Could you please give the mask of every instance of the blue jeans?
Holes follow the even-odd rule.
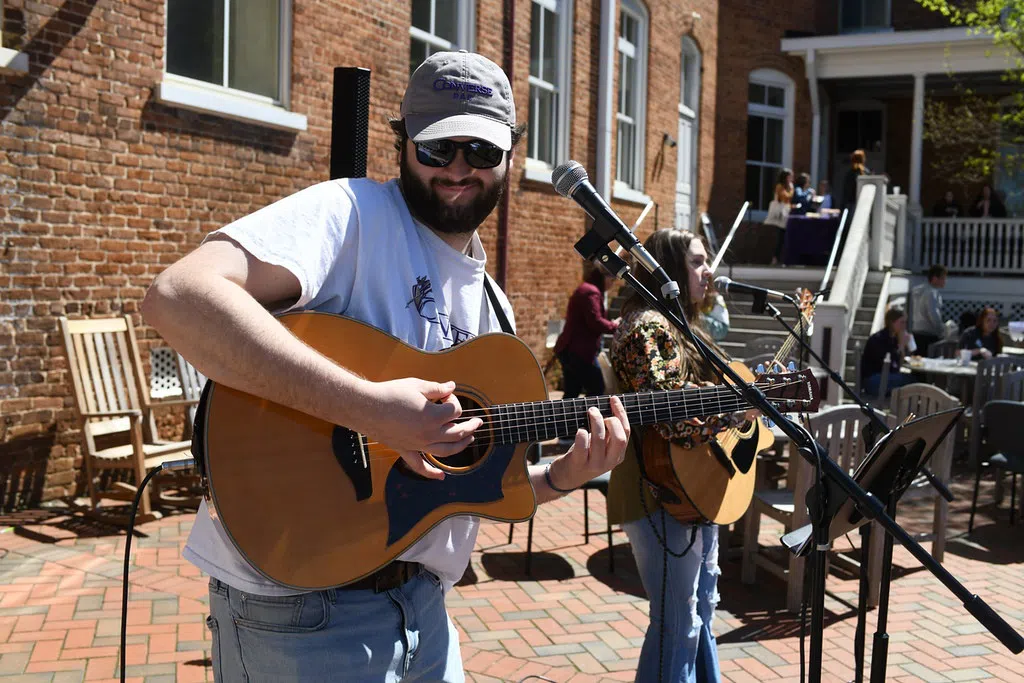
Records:
[[[666,556],[668,568],[664,596],[662,590],[665,556],[659,537],[666,538],[668,547],[673,553],[680,553],[689,544],[693,530],[693,524],[682,524],[660,509],[646,518],[622,524],[630,541],[643,585],[650,601],[650,624],[643,644],[635,681],[674,683],[708,683],[720,681],[716,642],[711,630],[715,608],[719,599],[717,584],[720,571],[718,564],[718,529],[716,525],[698,525],[693,545],[683,557]],[[652,521],[657,530],[657,537],[652,528]],[[661,664],[661,674],[659,678],[659,660]]]
[[[440,580],[430,572],[423,572],[399,588],[377,594],[370,590],[331,590],[284,597],[272,597],[250,594],[211,578],[210,583],[210,616],[206,622],[211,630],[214,679],[218,683],[266,683],[338,681],[407,682],[465,682],[457,633],[447,614]]]
[[[894,388],[898,388],[917,381],[910,375],[903,374],[897,371],[892,371],[889,376],[886,394],[888,396]],[[877,373],[864,378],[862,384],[862,393],[872,396],[877,397],[880,389],[881,381],[881,374]]]

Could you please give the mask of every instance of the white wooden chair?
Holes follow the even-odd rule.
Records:
[[[761,515],[765,515],[783,523],[786,532],[799,528],[810,521],[803,501],[811,484],[812,468],[790,445],[789,472],[786,489],[757,488],[744,522],[745,536],[741,577],[744,583],[754,583],[756,579],[756,568],[761,567],[787,581],[786,607],[792,612],[799,611],[802,600],[804,565],[805,559],[788,554],[787,566],[778,565],[761,552],[758,542]],[[866,455],[861,431],[868,419],[857,405],[840,405],[809,416],[806,426],[813,437],[827,449],[829,457],[837,461],[845,471],[852,473]],[[873,533],[868,563],[870,593],[868,597],[869,606],[877,605],[880,585],[882,530],[876,526],[878,533]],[[895,419],[886,417],[890,425],[895,424]]]
[[[922,383],[915,383],[892,390],[891,410],[897,419],[897,423],[901,423],[912,414],[920,417],[959,407],[961,404],[959,400],[933,385]],[[938,494],[927,479],[923,475],[917,478],[901,498],[900,502],[922,497],[934,497],[935,501],[932,534],[932,554],[936,561],[941,562],[944,555],[948,517],[948,502]],[[956,436],[951,432],[937,448],[927,465],[943,484],[949,485]]]
[[[83,463],[93,512],[99,512],[101,497],[131,501],[146,472],[164,462],[188,457],[191,441],[158,442],[147,388],[142,380],[142,366],[137,342],[130,318],[124,317],[83,320],[60,319],[69,371],[80,418],[83,446]],[[194,506],[199,504],[199,497],[175,497],[161,494],[159,476],[151,482],[152,494],[141,499],[137,521],[141,522],[159,518],[159,513],[153,510],[153,501],[163,504]],[[103,516],[113,521],[127,521],[127,515]],[[108,485],[99,483],[121,477],[132,481],[113,481]]]

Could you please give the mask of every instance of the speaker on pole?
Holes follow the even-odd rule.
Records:
[[[370,71],[364,68],[352,67],[335,67],[334,74],[331,143],[330,179],[366,177],[367,159],[369,103],[370,97]]]

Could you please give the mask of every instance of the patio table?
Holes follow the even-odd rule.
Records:
[[[840,222],[839,216],[824,216],[813,214],[806,215],[791,215],[788,219],[783,243],[782,262],[788,265],[826,265]]]

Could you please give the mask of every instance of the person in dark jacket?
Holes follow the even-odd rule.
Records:
[[[992,186],[986,183],[972,205],[970,213],[972,217],[981,217],[1004,218],[1008,215],[1005,207],[997,193],[993,192]]]
[[[570,297],[567,307],[564,327],[555,344],[554,351],[562,366],[564,389],[564,398],[576,398],[582,391],[588,396],[598,396],[603,394],[605,388],[602,374],[597,358],[601,345],[602,336],[617,330],[618,322],[607,319],[604,302],[604,292],[607,286],[614,278],[606,275],[599,268],[593,268]]]
[[[794,184],[794,193],[791,202],[790,215],[804,215],[814,209],[814,192],[810,185],[810,176],[806,173],[800,173],[797,178]]]
[[[900,369],[910,338],[906,330],[906,317],[902,309],[892,308],[885,313],[885,327],[869,337],[865,345],[862,356],[860,381],[863,393],[873,396],[878,396],[885,359],[887,353],[889,357],[889,375],[886,395],[894,388],[902,386],[913,381],[910,376],[901,374]]]
[[[944,195],[943,199],[935,204],[932,211],[932,216],[942,218],[952,218],[963,217],[964,215],[961,205],[956,200],[954,194],[951,190],[947,190]]]
[[[844,177],[840,209],[848,209],[851,214],[851,219],[857,200],[857,179],[859,176],[869,174],[870,170],[865,167],[866,155],[864,150],[858,149],[851,153],[850,159],[851,164]]]
[[[979,314],[976,325],[968,328],[961,335],[959,349],[970,349],[974,360],[986,359],[998,355],[1002,352],[1003,344],[998,328],[999,320],[998,314],[993,307],[985,307]]]

